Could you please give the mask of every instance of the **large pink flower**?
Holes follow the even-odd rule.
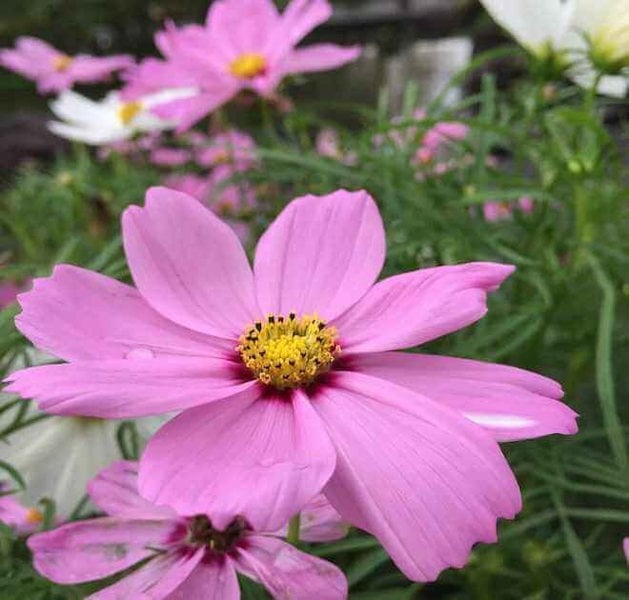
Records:
[[[327,70],[341,66],[356,59],[360,53],[359,47],[343,47],[332,44],[315,44],[302,49],[295,46],[312,30],[331,16],[332,8],[328,0],[292,0],[280,16],[272,0],[216,0],[210,7],[204,27],[194,25],[178,28],[171,24],[156,36],[156,45],[166,60],[149,59],[128,74],[127,96],[131,97],[160,89],[180,86],[197,88],[198,92],[195,96],[166,104],[154,110],[158,115],[178,121],[183,131],[245,89],[266,97],[271,96],[283,78],[292,74]]]
[[[0,64],[6,68],[16,72],[29,79],[37,82],[40,93],[58,92],[69,89],[76,83],[91,83],[105,80],[115,71],[128,68],[134,64],[133,57],[126,55],[116,55],[105,57],[96,57],[82,54],[74,56],[70,56],[56,49],[42,40],[31,37],[21,37],[17,39],[15,49],[6,49],[0,50]]]
[[[496,442],[576,431],[575,413],[560,402],[561,386],[545,377],[511,367],[454,358],[397,352],[435,339],[476,322],[487,312],[486,296],[514,271],[512,266],[492,263],[474,263],[423,269],[376,282],[385,258],[385,235],[378,209],[368,193],[339,191],[325,197],[305,196],[290,203],[259,241],[252,270],[233,231],[196,200],[170,189],[149,189],[145,207],[130,206],[123,216],[124,246],[137,289],[73,266],[58,266],[50,278],[36,280],[32,291],[19,297],[23,312],[15,319],[20,330],[38,346],[70,362],[32,368],[11,374],[9,390],[36,399],[41,409],[53,413],[119,418],[183,411],[152,437],[141,463],[140,492],[152,501],[173,506],[183,515],[210,511],[220,528],[227,526],[234,513],[244,515],[256,530],[273,530],[321,489],[345,520],[376,535],[402,570],[413,580],[433,580],[444,567],[464,565],[473,543],[496,541],[496,518],[511,518],[520,510],[519,488]]]
[[[138,598],[181,600],[200,600],[210,598],[225,600],[238,600],[240,596],[236,573],[241,573],[265,586],[274,598],[341,600],[347,597],[347,584],[341,571],[332,564],[299,551],[273,534],[254,531],[242,516],[235,515],[226,527],[217,528],[210,514],[202,513],[192,516],[184,516],[167,507],[154,505],[139,496],[137,490],[137,463],[121,460],[103,471],[89,484],[89,494],[93,502],[110,516],[64,525],[55,530],[35,535],[29,538],[28,544],[34,556],[35,567],[41,574],[58,583],[72,584],[104,578],[147,560],[142,566],[116,583],[91,596],[95,599]]]

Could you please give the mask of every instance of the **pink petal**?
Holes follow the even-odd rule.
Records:
[[[291,0],[282,15],[278,30],[282,32],[287,39],[292,45],[296,45],[309,33],[315,28],[329,19],[332,15],[332,7],[328,0]]]
[[[334,451],[320,421],[303,394],[295,393],[293,398],[269,394],[261,398],[231,400],[186,411],[165,425],[150,441],[140,463],[140,493],[154,503],[172,506],[181,514],[207,513],[216,527],[223,530],[237,515],[243,515],[256,530],[272,531],[278,529],[324,486],[334,468]]]
[[[384,231],[382,221],[374,201],[365,191],[351,192],[342,190],[326,196],[307,196],[294,200],[282,212],[261,238],[256,251],[254,270],[259,304],[263,312],[308,314],[317,313],[326,320],[338,315],[358,301],[373,284],[383,265],[385,250]]]
[[[499,442],[534,438],[555,433],[566,434],[577,433],[576,413],[563,403],[556,401],[564,395],[561,387],[556,382],[531,372],[507,366],[456,358],[406,353],[389,352],[362,355],[351,358],[349,363],[354,370],[396,383],[453,409],[487,430]]]
[[[312,403],[325,422],[337,450],[337,469],[323,492],[346,520],[376,536],[402,571],[412,580],[432,581],[448,566],[462,567],[468,559],[473,543],[496,541],[496,521],[498,517],[511,518],[522,508],[517,483],[497,444],[479,428],[448,408],[403,388],[362,374],[342,372],[334,376],[334,388],[322,387]]]
[[[250,388],[254,383],[238,379],[239,365],[226,360],[209,358],[152,358],[139,356],[132,359],[93,361],[84,361],[58,365],[46,365],[24,369],[10,374],[6,381],[11,382],[6,391],[35,400],[42,411],[54,414],[75,415],[106,418],[132,418],[142,416],[157,415],[198,405],[233,396]]]
[[[150,351],[154,356],[173,355],[207,356],[224,357],[233,350],[232,344],[186,329],[170,321],[151,308],[136,289],[100,274],[69,265],[55,266],[52,277],[35,280],[31,291],[19,296],[22,313],[16,317],[16,325],[21,332],[39,348],[66,360],[95,360],[124,358],[139,350]]]
[[[329,562],[301,552],[280,539],[258,535],[253,535],[248,538],[248,544],[239,550],[236,559],[236,567],[240,572],[263,585],[275,599],[306,600],[346,600],[348,591],[345,576],[336,566]]]
[[[232,229],[192,197],[176,191],[158,187],[149,189],[144,209],[133,205],[123,214],[123,230],[124,244],[130,268],[139,291],[158,312],[179,324],[204,333],[235,340],[259,315],[254,295],[253,277],[244,250]]]
[[[477,262],[459,265],[430,268],[407,273],[389,278],[376,284],[359,302],[333,323],[339,332],[343,350],[350,353],[361,353],[406,348],[425,343],[472,324],[484,316],[487,311],[487,293],[494,290],[514,271],[514,267],[502,264]]]
[[[91,600],[155,600],[170,599],[172,594],[179,588],[198,567],[205,554],[205,549],[201,548],[192,554],[188,553],[167,553],[155,558],[132,573],[124,577],[114,584],[88,597]],[[189,600],[197,600],[193,596]]]
[[[187,130],[199,121],[227,102],[237,93],[238,89],[226,80],[221,82],[221,86],[211,91],[205,91],[195,96],[181,99],[158,105],[151,109],[151,112],[162,118],[174,121],[177,125],[176,132],[180,133]]]
[[[138,490],[138,462],[122,460],[115,462],[109,467],[100,471],[98,475],[88,483],[88,493],[92,502],[106,514],[120,518],[135,519],[174,519],[177,515],[168,507],[160,507],[156,506],[140,496]]]
[[[626,559],[629,565],[629,537],[625,537],[623,541],[623,548]]]
[[[350,526],[342,519],[340,515],[332,506],[327,499],[324,494],[319,494],[300,511],[300,540],[307,542],[324,542],[335,541],[344,538],[347,534]],[[288,533],[288,524],[280,530],[271,534],[280,537],[286,537]]]
[[[134,66],[134,59],[129,55],[115,55],[103,57],[98,57],[86,55],[77,55],[73,60],[68,70],[73,78],[77,81],[88,83],[101,81],[108,78],[111,73]]]
[[[39,573],[57,583],[71,584],[103,578],[123,570],[155,554],[155,548],[167,543],[176,526],[172,521],[138,521],[109,518],[101,518],[70,523],[53,530],[31,536],[28,540],[28,546],[34,556],[34,566]]]
[[[206,560],[201,562],[181,585],[168,596],[166,600],[240,600],[240,591],[235,569],[230,558],[219,560]]]
[[[234,58],[240,54],[262,51],[265,47],[269,36],[274,30],[279,20],[279,14],[272,0],[226,0],[212,3],[207,16],[207,25],[210,37],[220,37],[224,39],[224,45],[230,47],[231,54]]]
[[[345,47],[334,44],[314,44],[302,49],[296,49],[288,55],[286,62],[283,68],[286,74],[323,71],[340,67],[355,60],[360,56],[362,50],[361,46]]]

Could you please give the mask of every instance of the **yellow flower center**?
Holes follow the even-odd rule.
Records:
[[[135,101],[131,102],[123,103],[117,108],[117,115],[119,119],[123,125],[129,125],[131,122],[143,108],[141,102]]]
[[[310,384],[320,375],[328,371],[331,365],[339,355],[341,350],[336,341],[336,329],[328,326],[316,316],[305,315],[299,318],[291,312],[286,319],[283,315],[269,315],[265,321],[256,321],[240,338],[237,349],[244,363],[262,383],[280,389],[295,388]]]
[[[60,54],[52,58],[52,65],[54,70],[58,72],[63,72],[67,70],[71,65],[73,61],[73,58],[64,54]]]
[[[232,75],[242,79],[252,79],[266,72],[267,64],[266,58],[262,55],[257,53],[246,53],[241,55],[232,62],[229,69]]]
[[[34,508],[29,508],[25,516],[25,519],[28,524],[33,524],[33,525],[41,523],[43,520],[43,514],[38,510]]]

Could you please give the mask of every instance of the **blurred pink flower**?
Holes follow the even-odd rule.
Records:
[[[484,203],[482,207],[484,219],[489,222],[495,222],[510,219],[515,210],[519,210],[526,214],[533,212],[534,208],[534,202],[532,198],[528,197],[523,197],[516,201],[493,201]]]
[[[342,151],[338,132],[332,128],[328,127],[320,130],[317,135],[315,142],[315,146],[317,153],[323,156],[335,159],[349,166],[356,165],[358,159],[356,153],[351,152],[345,153]]]
[[[343,573],[333,564],[302,552],[270,533],[257,531],[241,516],[231,513],[225,526],[216,526],[211,513],[200,513],[193,516],[182,515],[167,507],[153,505],[139,495],[137,489],[137,462],[119,461],[103,471],[87,486],[91,500],[109,516],[66,524],[54,530],[30,536],[28,545],[34,556],[34,564],[37,571],[56,583],[73,584],[105,578],[146,561],[141,567],[91,597],[171,599],[199,600],[205,598],[236,600],[240,597],[237,572],[261,583],[276,599],[291,598],[297,600],[344,600],[347,596],[347,584]]]
[[[377,205],[365,191],[338,191],[326,196],[307,196],[291,201],[259,240],[252,271],[245,252],[230,228],[192,197],[164,188],[150,188],[144,207],[129,206],[122,217],[124,248],[137,289],[96,273],[68,265],[57,266],[50,278],[36,280],[33,291],[20,297],[22,312],[15,320],[20,331],[40,347],[69,362],[25,369],[10,374],[8,391],[35,400],[44,412],[124,419],[181,410],[152,438],[141,460],[139,485],[142,496],[188,515],[208,512],[219,531],[229,526],[235,514],[243,516],[255,531],[274,531],[323,489],[326,498],[346,521],[376,536],[408,578],[433,581],[444,568],[464,565],[475,542],[495,542],[497,518],[512,518],[522,507],[518,486],[497,442],[576,432],[575,412],[560,402],[562,388],[552,380],[517,368],[469,360],[396,351],[426,343],[479,321],[487,311],[486,299],[513,271],[513,266],[482,262],[423,269],[376,281],[385,260],[385,233]]]
[[[356,59],[361,51],[359,47],[343,47],[328,43],[311,45],[305,48],[296,48],[297,44],[316,27],[330,18],[333,10],[328,0],[292,0],[281,15],[271,0],[217,0],[211,4],[204,27],[193,25],[180,28],[170,24],[156,36],[156,44],[166,60],[149,59],[128,73],[126,93],[131,97],[166,87],[194,87],[198,90],[195,96],[165,104],[154,109],[157,115],[179,122],[179,131],[187,129],[202,118],[247,89],[264,97],[272,97],[283,78],[292,74],[327,70],[341,66]]]
[[[205,204],[208,200],[211,184],[209,177],[200,176],[195,174],[177,174],[167,176],[163,182],[166,187],[190,195]]]
[[[76,83],[91,83],[106,80],[113,72],[131,67],[134,63],[133,57],[126,55],[117,55],[105,57],[97,57],[85,55],[68,56],[42,40],[31,37],[18,37],[15,49],[0,49],[0,65],[36,82],[40,93],[58,92],[69,89]]]
[[[22,291],[20,286],[18,286],[15,282],[11,281],[0,282],[0,310],[5,308],[15,302],[18,294]]]
[[[0,496],[0,521],[11,528],[19,535],[27,535],[39,528],[43,521],[43,516],[41,512],[34,508],[28,508],[23,505],[11,495],[6,493],[9,487],[3,482],[0,482],[0,493],[6,494]]]
[[[186,148],[158,147],[152,150],[150,154],[150,160],[154,165],[161,166],[180,166],[185,164],[191,160],[192,154],[190,150]]]
[[[221,165],[230,165],[235,171],[242,172],[248,170],[254,167],[256,162],[256,153],[257,147],[254,139],[249,135],[235,129],[232,129],[215,135],[210,138],[205,146],[200,148],[197,152],[196,159],[199,165],[207,167],[215,167]]]
[[[629,563],[629,537],[625,537],[623,541],[623,548],[627,562]]]

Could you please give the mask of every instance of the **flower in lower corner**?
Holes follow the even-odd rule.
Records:
[[[48,127],[55,134],[64,138],[98,146],[114,144],[131,138],[137,134],[164,130],[174,127],[173,123],[153,115],[150,110],[156,103],[189,96],[191,92],[185,88],[160,92],[142,97],[130,102],[123,101],[117,92],[111,92],[102,101],[94,101],[72,91],[65,91],[57,99],[50,103],[51,110],[59,120],[49,122]]]
[[[80,54],[75,56],[70,56],[56,49],[44,41],[33,37],[24,36],[18,38],[14,49],[0,49],[0,65],[36,82],[40,93],[60,92],[69,89],[76,83],[91,83],[105,81],[113,72],[131,67],[135,62],[130,55],[118,55],[99,57]]]
[[[37,530],[42,523],[44,518],[41,511],[33,507],[27,507],[17,500],[11,491],[9,486],[5,481],[0,481],[0,521],[12,529],[17,535],[27,535]]]
[[[155,41],[166,60],[148,59],[129,72],[126,94],[130,98],[167,87],[192,85],[199,90],[193,97],[165,104],[155,109],[162,117],[178,121],[180,130],[186,129],[243,91],[249,91],[267,98],[272,97],[284,77],[294,74],[327,70],[339,67],[357,59],[361,51],[360,47],[344,47],[329,43],[315,44],[301,48],[296,47],[308,33],[331,17],[332,8],[328,0],[292,0],[281,15],[271,0],[221,0],[210,5],[205,26],[191,25],[179,28],[171,24],[156,35]]]
[[[347,583],[341,571],[331,563],[301,552],[273,534],[257,530],[248,522],[246,514],[214,514],[210,511],[190,516],[163,506],[155,506],[138,495],[137,488],[137,463],[120,460],[104,471],[89,484],[90,497],[108,516],[68,524],[51,531],[31,536],[28,541],[37,571],[57,583],[72,584],[100,579],[137,566],[135,570],[91,597],[96,598],[138,598],[196,600],[209,597],[224,600],[237,600],[240,596],[237,572],[259,582],[278,600],[289,598],[297,600],[344,600],[347,596]],[[233,494],[247,494],[247,486],[243,486]]]
[[[151,438],[141,462],[139,491],[154,503],[170,505],[183,514],[245,514],[254,530],[274,530],[321,490],[346,521],[375,535],[409,579],[433,581],[444,568],[464,565],[475,542],[495,542],[497,518],[512,518],[521,508],[520,490],[497,442],[576,432],[575,412],[560,402],[562,387],[543,376],[512,367],[450,357],[400,352],[471,325],[485,315],[487,298],[515,269],[509,265],[481,262],[422,269],[377,281],[385,259],[385,231],[376,203],[366,192],[338,191],[324,197],[307,196],[291,201],[259,240],[252,270],[242,246],[229,227],[192,197],[164,188],[151,188],[144,207],[130,206],[122,216],[124,245],[136,288],[69,264],[56,267],[51,277],[36,280],[32,291],[19,297],[22,310],[15,323],[25,336],[68,363],[21,370],[9,376],[9,390],[36,401],[45,412],[119,418],[183,411]]]

